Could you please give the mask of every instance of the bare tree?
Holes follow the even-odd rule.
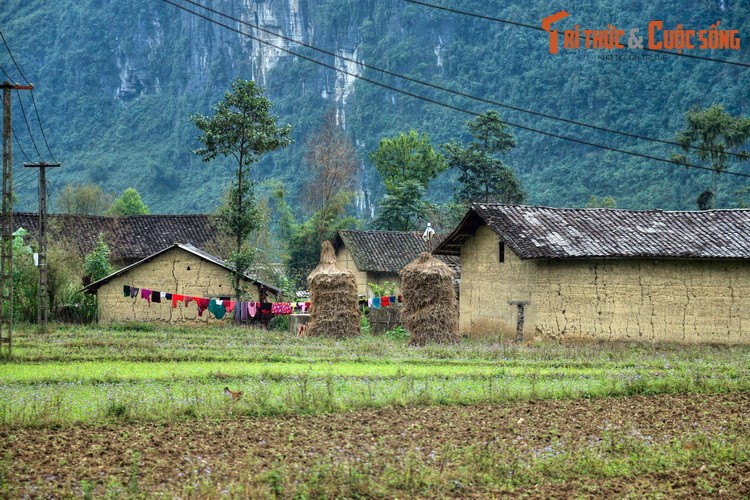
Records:
[[[304,197],[311,209],[317,230],[321,240],[329,237],[328,232],[345,211],[347,205],[354,197],[353,187],[358,165],[355,149],[348,135],[336,124],[334,111],[329,111],[320,130],[311,136],[306,143],[305,163],[310,169],[309,181],[304,191]]]
[[[75,185],[67,184],[57,195],[55,206],[57,213],[83,215],[102,215],[107,211],[113,200],[113,196],[103,191],[99,186],[94,184],[80,185]]]

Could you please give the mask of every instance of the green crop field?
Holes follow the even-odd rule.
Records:
[[[47,335],[23,328],[14,335],[14,360],[0,364],[1,492],[8,496],[31,494],[148,496],[152,494],[211,496],[226,494],[242,496],[461,496],[465,494],[516,493],[545,496],[559,483],[577,484],[570,494],[603,493],[626,482],[634,493],[673,494],[658,485],[627,480],[655,471],[674,475],[709,463],[714,475],[705,479],[707,488],[722,488],[720,479],[744,472],[750,452],[748,426],[750,379],[750,348],[636,344],[520,345],[492,340],[465,340],[459,345],[410,348],[402,338],[364,336],[343,341],[294,337],[286,333],[234,328],[186,328],[133,325],[109,327],[60,327]],[[39,453],[57,439],[69,440],[83,432],[74,442],[51,452],[55,460],[43,459]],[[95,469],[96,460],[86,462],[86,449],[112,458],[103,469]],[[226,427],[243,436],[246,446],[240,449]],[[194,457],[200,456],[212,473],[200,473]],[[227,397],[224,387],[243,392],[240,398]],[[683,492],[693,494],[698,486],[690,483]],[[295,456],[296,449],[310,449],[307,456]],[[667,422],[661,427],[637,417]],[[217,443],[197,456],[194,449]],[[415,428],[407,415],[424,422]],[[143,442],[149,435],[160,444]]]

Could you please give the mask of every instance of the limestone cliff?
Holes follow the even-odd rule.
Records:
[[[396,0],[169,0],[253,37],[244,36],[158,0],[5,0],[0,11],[0,27],[36,91],[49,142],[63,166],[50,177],[50,204],[65,184],[95,182],[111,193],[135,186],[153,212],[207,212],[215,209],[232,173],[231,161],[215,161],[208,169],[190,152],[198,146],[190,115],[209,114],[235,77],[254,78],[266,88],[280,122],[293,125],[293,145],[265,158],[254,169],[254,179],[283,181],[293,206],[305,209],[295,198],[306,182],[301,160],[305,143],[330,108],[355,141],[362,160],[357,215],[368,219],[383,192],[382,182],[366,158],[382,138],[413,129],[429,134],[434,144],[466,139],[464,122],[471,116],[356,79],[354,74],[471,112],[483,112],[492,106],[363,68],[360,62],[512,106],[645,136],[669,138],[685,127],[684,113],[691,107],[722,102],[732,114],[750,114],[747,91],[750,75],[744,68],[676,56],[656,61],[602,61],[590,50],[549,55],[546,33],[441,11]],[[581,206],[593,195],[615,197],[620,208],[694,209],[696,195],[706,189],[709,173],[678,168],[514,128],[519,144],[505,159],[517,172],[531,203],[556,206]],[[661,19],[693,29],[706,28],[718,20],[744,37],[750,32],[750,6],[735,0],[705,2],[668,0],[635,8],[624,0],[589,2],[573,0],[565,7],[584,28],[616,24],[644,28],[650,19]],[[674,148],[585,129],[498,107],[503,119],[528,127],[666,159]],[[549,4],[488,0],[452,6],[490,16],[535,25],[550,12]],[[456,173],[447,172],[427,189],[429,197],[438,203],[452,200]],[[30,179],[13,184],[19,195],[19,209],[33,210],[37,202],[36,185]],[[736,178],[721,175],[718,207],[732,206]],[[743,39],[741,50],[710,53],[711,57],[747,61],[750,45]],[[19,128],[19,139],[31,161],[39,161],[26,131]],[[323,66],[283,52],[287,48],[330,67]],[[327,54],[296,45],[295,40],[326,49]],[[0,64],[17,76],[7,56]],[[748,165],[736,164],[731,169],[748,173]],[[14,123],[24,123],[18,105]]]

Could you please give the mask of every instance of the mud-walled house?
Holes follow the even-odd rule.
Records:
[[[368,295],[368,284],[372,283],[382,286],[386,283],[395,283],[397,292],[400,282],[399,271],[406,265],[416,259],[420,253],[434,249],[446,235],[435,234],[429,243],[422,240],[422,233],[412,232],[366,230],[340,230],[335,237],[333,243],[339,265],[352,271],[356,277],[358,295]],[[454,256],[438,256],[453,269],[456,283],[460,278],[460,260]]]
[[[664,341],[691,343],[750,343],[750,210],[670,211],[639,211],[608,209],[571,209],[474,203],[457,227],[436,249],[437,254],[460,256],[462,272],[460,287],[460,328],[462,333],[471,335],[498,334],[526,339],[561,339]]]
[[[210,309],[199,312],[198,300],[185,300],[185,297],[216,300],[234,300],[234,290],[231,277],[231,270],[223,260],[189,244],[175,243],[141,260],[86,286],[82,291],[97,295],[98,319],[99,323],[143,321],[150,322],[190,323],[227,321],[233,316],[229,314],[218,320]],[[259,302],[275,302],[281,290],[247,275],[243,286],[249,293],[248,300]]]

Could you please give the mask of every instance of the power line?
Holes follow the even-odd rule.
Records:
[[[12,61],[25,83],[30,84],[30,83],[23,73],[15,59],[11,50],[1,31],[0,33],[0,38],[5,46],[6,49],[11,58]]]
[[[16,90],[16,92],[22,113],[23,118],[34,148],[39,158],[43,160],[43,158],[40,152],[33,135],[27,117],[26,113],[19,90]]]
[[[38,124],[40,128],[46,148],[50,155],[53,161],[52,163],[58,163],[53,154],[49,145],[41,120],[35,98],[33,88],[30,93]]]
[[[182,0],[186,2],[239,23],[304,47],[309,48],[330,56],[354,63],[365,68],[373,70],[411,82],[415,83],[487,104],[498,106],[515,111],[579,126],[636,139],[650,141],[678,147],[684,150],[685,146],[678,142],[625,132],[570,119],[555,116],[476,96],[449,88],[387,70],[336,54],[331,51],[314,46],[274,32],[248,22],[226,14],[212,8],[204,6],[192,0]],[[691,145],[687,148],[712,153],[722,153],[732,156],[744,158],[744,154],[740,153],[718,151],[703,147]]]
[[[16,92],[23,115],[26,126],[33,143],[34,147],[41,158],[41,154],[40,154],[33,137],[28,121],[26,116],[25,109],[22,102],[20,93],[17,89]],[[16,142],[27,161],[31,161],[28,156],[23,149],[14,131],[12,131],[13,136]],[[5,75],[9,82],[15,81],[1,65],[0,69]],[[2,36],[1,32],[0,36]],[[32,93],[33,96],[33,90]]]
[[[31,162],[31,160],[26,153],[26,151],[21,144],[21,141],[19,141],[15,130],[11,130],[12,135],[13,133],[13,138],[16,142],[16,146],[21,150],[21,153],[26,160],[26,161]],[[0,69],[8,80],[9,81],[13,80],[5,69],[0,65]]]
[[[491,21],[528,28],[541,31],[546,31],[540,26],[532,25],[525,23],[509,20],[497,18],[480,14],[460,10],[424,2],[413,0],[403,0],[406,2],[441,10],[452,13],[459,14]]]
[[[53,160],[53,163],[57,163],[49,146],[42,123],[34,95],[33,88],[31,94],[32,101],[39,127],[43,137],[46,148]],[[29,85],[31,84],[23,73],[1,31],[0,36],[7,51],[10,56],[13,63],[24,81]],[[32,138],[32,142],[34,142],[34,146],[41,159],[42,157],[38,149],[31,133],[31,129],[29,127],[29,133]],[[7,72],[3,68],[3,74],[4,72],[10,81],[11,79]],[[22,103],[21,106],[25,118],[25,112]],[[20,100],[20,93],[19,95],[19,102]],[[28,128],[28,121],[27,126]]]
[[[29,157],[26,153],[19,140],[15,133],[15,130],[11,130],[14,141],[15,140],[16,144],[20,150],[25,159],[29,162],[31,161]]]
[[[189,9],[170,0],[160,0],[179,9],[258,42],[308,61],[386,89],[456,111],[478,117],[482,114],[462,108],[385,84],[320,61],[287,48],[278,46],[195,11]],[[601,149],[683,167],[710,171],[715,172],[711,167],[689,164],[632,151],[616,148],[540,130],[512,122],[503,120],[507,125],[524,130]],[[722,173],[750,178],[750,174],[732,171],[723,171]]]
[[[453,13],[501,23],[519,26],[531,29],[545,31],[541,27],[528,24],[479,14],[438,5],[417,0],[402,0],[405,2]],[[703,56],[652,49],[645,47],[642,50],[656,53],[714,62],[750,68],[750,63],[746,63],[738,61],[719,59]]]
[[[14,79],[10,77],[10,76],[6,70],[1,66],[0,65],[0,69],[6,77],[9,82],[13,82]]]

